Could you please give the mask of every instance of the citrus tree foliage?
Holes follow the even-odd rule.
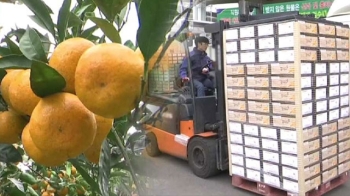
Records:
[[[107,138],[103,143],[99,164],[91,164],[83,155],[67,161],[64,166],[51,168],[44,167],[30,160],[26,155],[20,143],[14,145],[0,144],[0,195],[20,196],[29,195],[40,195],[43,188],[56,195],[100,195],[105,196],[143,194],[145,186],[144,179],[140,174],[138,169],[142,163],[142,159],[134,150],[135,143],[143,134],[139,132],[131,135],[126,134],[130,127],[135,126],[139,115],[138,111],[139,101],[135,105],[135,111],[119,119],[115,119],[114,125]],[[7,73],[4,69],[31,69],[30,82],[33,92],[39,97],[44,97],[61,91],[66,85],[65,79],[54,69],[48,66],[51,50],[64,40],[74,37],[81,37],[96,43],[103,43],[107,41],[121,43],[120,31],[127,21],[131,0],[78,0],[71,10],[72,0],[64,0],[59,10],[57,21],[52,20],[53,11],[41,0],[22,0],[20,1],[34,13],[28,16],[46,31],[43,33],[32,27],[12,29],[1,42],[4,46],[0,48],[0,81]],[[140,26],[137,32],[137,41],[135,45],[130,41],[122,43],[133,49],[140,48],[145,60],[145,71],[148,66],[148,61],[161,45],[164,44],[162,54],[167,48],[175,36],[166,38],[175,21],[186,14],[188,18],[191,7],[180,14],[176,12],[178,0],[139,0],[135,2],[137,8]],[[0,111],[9,109],[0,95]],[[104,34],[100,36],[93,35],[97,30],[101,30]],[[93,22],[93,26],[88,28],[84,27],[88,21]],[[146,70],[142,82],[143,90],[147,75]],[[184,25],[176,35],[186,26]]]

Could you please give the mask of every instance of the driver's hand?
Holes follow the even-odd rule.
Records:
[[[189,77],[185,77],[183,78],[182,79],[183,82],[188,82],[190,80]]]
[[[207,74],[209,70],[209,69],[205,67],[205,68],[202,69],[202,73],[205,74]]]

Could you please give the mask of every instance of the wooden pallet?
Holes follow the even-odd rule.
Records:
[[[232,185],[235,187],[243,189],[260,195],[267,196],[298,196],[298,194],[288,192],[288,191],[276,188],[266,184],[260,182],[256,182],[236,175],[232,175]],[[321,185],[316,189],[314,189],[306,193],[305,196],[321,196],[340,186],[345,184],[350,178],[350,173],[346,172],[326,183]]]

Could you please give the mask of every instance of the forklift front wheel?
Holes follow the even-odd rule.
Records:
[[[218,173],[220,171],[217,169],[216,158],[216,140],[213,138],[208,138],[196,137],[191,140],[189,144],[188,151],[188,158],[189,164],[194,174],[199,177],[203,178],[207,178],[212,176]]]
[[[160,151],[158,147],[157,139],[154,133],[150,132],[146,133],[146,151],[149,156],[154,157],[159,155],[160,153]]]

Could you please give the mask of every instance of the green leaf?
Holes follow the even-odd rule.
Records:
[[[99,185],[100,191],[101,189],[102,196],[109,196],[109,188],[110,170],[111,170],[110,166],[110,162],[111,158],[109,145],[107,141],[108,140],[104,140],[103,144],[102,142],[102,147],[100,156],[99,167],[99,174],[98,179]]]
[[[9,48],[1,47],[0,48],[0,55],[3,56],[10,55],[11,54],[11,50]]]
[[[28,59],[33,60],[39,60],[46,63],[47,62],[48,62],[42,43],[40,38],[36,31],[29,27],[28,27],[25,34],[22,37],[20,41],[19,46],[21,51]]]
[[[126,5],[117,16],[116,15],[115,21],[117,24],[119,28],[119,32],[121,29],[120,29],[123,22],[128,9],[128,5]]]
[[[78,17],[82,16],[83,13],[88,10],[88,8],[92,7],[93,5],[92,4],[88,4],[88,5],[83,6],[75,11],[75,13]]]
[[[81,25],[83,22],[78,16],[71,12],[69,15],[68,27],[67,25],[68,29],[69,27],[73,27]]]
[[[101,192],[99,188],[99,186],[93,178],[91,177],[90,176],[87,172],[80,164],[76,159],[70,159],[69,162],[71,162],[73,166],[77,169],[78,173],[81,174],[81,175],[88,184],[90,185],[91,189],[98,193],[102,193]]]
[[[24,56],[22,55],[8,55],[1,58],[0,59],[0,68],[7,69],[27,69],[31,67],[31,61]]]
[[[35,15],[29,15],[29,18],[32,20],[38,25],[44,29],[46,29],[46,27],[44,23]]]
[[[16,30],[13,29],[6,35],[10,37],[14,36],[16,37],[16,41],[19,42],[19,41],[24,34],[25,33],[25,29],[21,28],[20,29],[16,29]]]
[[[36,183],[37,183],[37,182],[36,178],[32,175],[26,172],[24,172],[20,174],[19,178],[21,181],[29,184],[32,185]]]
[[[56,70],[45,63],[38,61],[34,60],[32,61],[30,78],[31,88],[35,94],[39,97],[43,97],[59,92],[66,86],[66,82],[62,75],[59,74]]]
[[[126,46],[134,50],[136,49],[136,48],[132,41],[131,40],[127,40],[124,44]]]
[[[0,69],[0,84],[2,80],[6,75],[7,73],[5,69]]]
[[[97,25],[107,37],[108,38],[113,42],[116,43],[121,43],[121,38],[119,33],[115,27],[110,23],[106,20],[104,19],[95,17],[90,14],[92,13],[87,13],[86,16],[89,19]]]
[[[95,25],[96,26],[93,26],[87,29],[82,32],[81,37],[88,39],[99,27]]]
[[[18,151],[13,145],[7,144],[0,144],[0,162],[9,163],[23,162],[22,161],[22,157],[20,153]]]
[[[55,38],[55,31],[54,24],[51,17],[50,12],[52,12],[52,10],[48,8],[48,6],[41,0],[22,0],[23,3],[34,13],[44,26],[46,30],[48,30]]]
[[[131,0],[93,0],[94,2],[104,15],[107,19],[108,21],[113,22],[115,17],[130,1]]]
[[[177,4],[178,0],[166,0],[168,1],[160,0],[142,0],[139,7],[139,12],[140,26],[137,33],[137,42],[146,62],[150,61],[149,60],[158,49],[165,40],[165,36],[169,31],[172,25],[173,20],[177,14]]]
[[[59,11],[57,22],[57,28],[59,41],[61,42],[65,40],[67,27],[68,26],[68,22],[70,17],[70,12],[71,0],[64,0],[61,7]]]
[[[12,53],[12,54],[16,54],[21,55],[22,53],[19,48],[19,46],[15,43],[7,36],[5,36],[5,42],[6,42],[8,47]]]

